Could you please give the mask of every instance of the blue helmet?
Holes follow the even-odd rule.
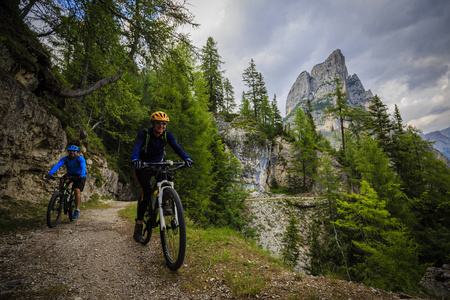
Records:
[[[79,151],[79,147],[78,147],[75,145],[70,145],[72,146],[68,147],[68,151],[77,151],[78,152]]]

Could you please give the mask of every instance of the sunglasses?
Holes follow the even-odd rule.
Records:
[[[167,125],[167,122],[159,121],[154,121],[156,125],[165,125],[163,126]]]

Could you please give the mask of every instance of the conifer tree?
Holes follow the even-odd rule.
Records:
[[[342,147],[344,154],[346,150],[345,127],[345,121],[349,114],[349,108],[347,104],[347,94],[343,92],[342,88],[343,82],[337,77],[332,81],[336,84],[334,93],[327,95],[336,98],[336,104],[330,107],[325,110],[325,114],[331,115],[335,117],[338,121],[340,125],[341,137]]]
[[[275,134],[282,134],[283,128],[281,113],[278,107],[276,95],[275,93],[273,99],[271,103],[272,115],[272,120],[271,122],[272,126],[275,130]]]
[[[211,197],[211,204],[205,213],[208,223],[217,226],[223,227],[227,226],[240,231],[244,230],[248,220],[244,214],[244,202],[248,194],[244,191],[244,187],[238,179],[241,171],[239,160],[236,159],[232,151],[226,151],[224,144],[219,137],[215,134],[213,143],[211,145],[211,151],[214,158],[212,171],[213,177],[212,181],[214,182]]]
[[[204,214],[210,205],[210,196],[212,185],[212,167],[211,162],[213,158],[210,149],[216,131],[213,123],[213,119],[208,109],[208,101],[205,91],[204,78],[194,71],[192,53],[186,48],[179,46],[171,51],[178,54],[175,60],[173,55],[166,57],[163,68],[158,72],[153,90],[154,102],[154,110],[164,110],[171,120],[166,129],[173,133],[178,143],[195,162],[195,166],[177,174],[177,190],[183,200],[183,205],[188,216],[195,221],[204,222]],[[178,156],[174,154],[170,147],[166,147],[168,159],[179,160]],[[192,86],[192,78],[197,81]]]
[[[394,116],[393,127],[394,133],[395,133],[399,134],[403,132],[403,121],[399,110],[397,104],[395,104]]]
[[[251,59],[249,67],[244,70],[243,76],[243,80],[248,89],[245,93],[246,98],[249,100],[252,105],[254,113],[253,112],[253,117],[255,121],[260,121],[260,114],[262,102],[264,97],[267,97],[267,92],[262,74],[257,72],[255,63],[253,59]]]
[[[350,259],[349,269],[353,279],[370,285],[389,290],[398,290],[409,293],[415,289],[423,271],[423,267],[419,262],[418,258],[417,243],[412,239],[409,231],[396,218],[392,218],[386,209],[385,202],[380,199],[374,189],[372,189],[366,181],[361,180],[361,194],[344,194],[345,200],[337,199],[339,218],[333,223],[348,233],[349,241],[354,247],[348,254]]]
[[[288,228],[287,226],[286,231],[282,239],[282,243],[283,247],[281,251],[282,258],[285,264],[293,267],[297,265],[299,256],[300,236],[298,228],[298,220],[293,214],[290,218]]]
[[[242,93],[242,97],[240,109],[240,114],[248,118],[251,118],[253,114],[252,113],[252,108],[250,102],[246,96],[244,92]]]
[[[210,111],[215,113],[223,110],[224,102],[223,79],[221,68],[221,64],[223,64],[218,53],[217,44],[212,37],[208,37],[206,45],[202,49],[202,61],[201,68],[206,81],[206,83],[210,105]]]
[[[294,122],[294,126],[293,134],[295,139],[294,146],[298,153],[296,156],[296,162],[299,164],[294,168],[294,172],[302,177],[302,191],[306,193],[312,184],[316,175],[316,171],[318,160],[316,151],[316,145],[314,141],[314,133],[311,125],[308,121],[301,108],[296,111],[296,116]]]
[[[273,117],[272,109],[268,98],[267,95],[262,95],[262,98],[260,112],[260,119],[259,121],[263,127],[263,128],[268,129],[270,130],[268,131],[272,131],[273,129],[272,121]]]
[[[222,112],[226,114],[227,116],[232,113],[236,106],[234,95],[234,90],[232,85],[228,78],[225,78],[224,83],[224,103]]]
[[[390,134],[392,127],[389,114],[387,112],[387,107],[383,104],[378,95],[376,95],[369,100],[370,104],[368,108],[366,127],[370,134],[374,136],[382,148],[387,152],[390,142]]]

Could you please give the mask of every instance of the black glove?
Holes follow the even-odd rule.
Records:
[[[137,170],[141,169],[142,165],[142,161],[139,159],[135,159],[137,160],[133,160],[132,162],[136,170]]]
[[[44,176],[46,177],[44,178],[49,179],[53,179],[53,176],[49,174],[48,174]]]
[[[187,167],[191,167],[191,166],[194,162],[189,158],[188,157],[185,161],[185,163]]]

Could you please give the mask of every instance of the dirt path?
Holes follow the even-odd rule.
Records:
[[[73,222],[68,221],[68,217],[63,215],[60,223],[53,229],[48,228],[44,219],[41,225],[34,230],[0,236],[0,299],[172,299],[249,299],[245,297],[238,297],[231,293],[224,280],[218,278],[219,271],[208,268],[207,279],[200,289],[182,288],[192,284],[196,273],[188,254],[181,271],[173,272],[166,267],[159,240],[159,235],[155,235],[148,245],[144,246],[135,242],[132,238],[133,225],[121,219],[116,212],[134,203],[111,201],[111,207],[103,209],[82,210],[79,218]],[[330,278],[302,275],[301,278],[287,269],[282,269],[267,280],[265,289],[253,297],[263,299],[400,299],[397,295],[361,285]]]
[[[132,226],[118,217],[117,211],[133,203],[111,201],[111,207],[106,209],[82,210],[79,219],[70,223],[67,216],[63,215],[60,223],[53,229],[47,228],[45,224],[32,231],[19,234],[10,234],[1,236],[0,255],[0,299],[49,299],[53,298],[64,299],[190,299],[209,298],[209,295],[182,295],[176,273],[171,272],[166,268],[158,237],[153,239],[146,247],[132,240]]]

